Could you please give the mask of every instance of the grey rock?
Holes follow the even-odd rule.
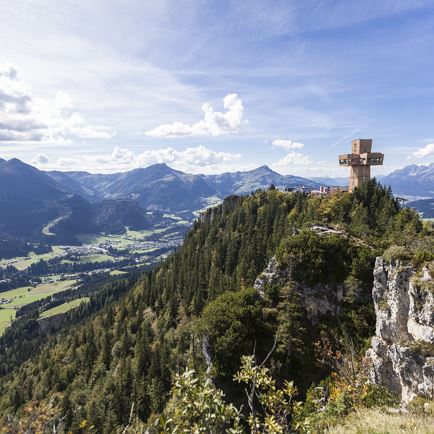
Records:
[[[434,344],[434,296],[429,287],[431,283],[431,277],[427,269],[422,270],[421,276],[410,267],[404,266],[399,262],[392,262],[388,266],[382,258],[377,258],[374,270],[373,298],[376,315],[376,334],[372,339],[371,347],[367,352],[367,356],[371,363],[370,374],[371,380],[384,385],[396,393],[405,405],[417,395],[433,399],[434,381],[434,355],[421,350]]]

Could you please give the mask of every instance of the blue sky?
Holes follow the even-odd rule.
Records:
[[[84,170],[95,172],[122,171],[159,162],[193,173],[215,173],[253,168],[265,164],[280,172],[308,176],[347,176],[346,171],[337,166],[337,154],[349,151],[351,138],[374,138],[374,150],[385,152],[385,165],[374,173],[385,173],[408,164],[434,162],[434,0],[333,0],[239,1],[226,0],[92,1],[16,0],[0,4],[0,158],[18,157],[43,169]]]

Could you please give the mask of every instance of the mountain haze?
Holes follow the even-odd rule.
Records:
[[[128,198],[136,200],[143,208],[174,212],[199,209],[208,204],[208,198],[215,197],[222,200],[227,196],[233,194],[246,194],[261,188],[267,188],[272,184],[281,189],[287,188],[306,187],[310,189],[318,188],[320,184],[304,178],[289,175],[283,176],[272,170],[266,165],[253,170],[242,172],[225,173],[217,175],[199,175],[187,174],[169,167],[163,163],[126,172],[105,175],[82,172],[46,172],[54,179],[70,189],[75,188],[76,194],[84,194],[89,200],[102,199]]]
[[[148,226],[148,221],[144,211],[137,203],[128,199],[92,202],[78,193],[84,191],[81,186],[68,178],[68,183],[60,184],[59,180],[65,181],[60,172],[53,177],[17,159],[0,161],[0,233],[5,237],[12,237],[32,241],[45,242],[51,244],[55,242],[76,242],[74,235],[87,232],[116,232],[123,231],[126,225],[142,230]]]
[[[58,171],[44,172],[17,159],[6,160],[0,159],[0,234],[28,241],[42,241],[49,244],[56,242],[74,242],[76,234],[87,232],[122,232],[126,226],[143,229],[149,227],[150,221],[146,213],[154,212],[154,222],[158,213],[183,213],[183,217],[192,220],[196,211],[218,202],[233,194],[242,195],[274,185],[279,189],[304,188],[308,190],[318,189],[320,185],[342,183],[341,179],[317,178],[318,182],[301,177],[279,174],[265,165],[252,170],[214,175],[188,174],[170,167],[163,163],[115,174],[93,174],[85,172],[64,172]],[[413,195],[432,197],[434,189],[434,163],[429,166],[408,166],[382,178],[382,183],[391,186],[394,194]],[[424,213],[427,217],[432,214],[432,201],[414,202],[408,204]]]
[[[434,162],[429,165],[424,166],[422,165],[410,165],[394,171],[388,175],[380,178],[380,181],[385,185],[390,186],[395,194],[417,196],[434,197]]]

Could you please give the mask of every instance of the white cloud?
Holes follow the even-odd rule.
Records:
[[[434,143],[430,143],[432,144],[428,144],[425,146],[420,148],[414,152],[413,152],[409,158],[410,159],[421,159],[429,156],[434,155]]]
[[[276,163],[275,164],[276,167],[286,168],[289,166],[306,166],[310,164],[311,160],[309,156],[302,153],[297,152],[293,151],[290,151],[286,156],[281,159]]]
[[[211,105],[207,102],[202,105],[202,110],[204,114],[204,118],[200,121],[193,124],[188,124],[181,122],[175,122],[171,124],[164,124],[146,132],[146,135],[154,137],[165,137],[172,138],[190,136],[216,136],[237,133],[243,122],[243,114],[244,110],[242,102],[237,94],[233,93],[225,96],[223,100],[223,105],[226,110],[224,113],[215,111]]]
[[[292,140],[288,139],[275,139],[277,140],[273,140],[272,144],[273,148],[293,149],[300,149],[304,147],[304,143],[296,142]]]
[[[76,157],[66,158],[59,158],[55,161],[50,161],[49,168],[45,161],[38,156],[32,161],[35,165],[40,166],[44,165],[44,169],[81,170],[88,170],[94,172],[108,173],[124,171],[159,163],[165,163],[174,168],[189,173],[215,173],[235,169],[231,165],[240,159],[242,155],[230,153],[214,151],[203,146],[197,146],[179,150],[170,147],[159,149],[149,150],[136,154],[125,148],[115,147],[110,154],[89,154],[81,158]]]
[[[275,139],[272,143],[272,148],[281,148],[289,151],[284,157],[279,160],[273,165],[277,170],[281,170],[285,172],[289,169],[292,170],[295,168],[300,169],[305,168],[311,164],[311,160],[309,156],[300,152],[295,151],[294,149],[301,149],[305,147],[304,143],[296,142],[290,139]]]
[[[49,161],[48,157],[47,157],[43,154],[39,154],[32,160],[32,164],[37,165],[44,165],[48,163]]]
[[[43,141],[49,143],[62,143],[67,142],[74,138],[98,139],[107,139],[112,137],[112,131],[109,127],[89,124],[81,113],[76,111],[69,95],[63,92],[57,92],[55,99],[52,101],[42,98],[33,97],[31,90],[20,80],[16,68],[10,65],[0,66],[0,141],[7,142],[24,142]]]

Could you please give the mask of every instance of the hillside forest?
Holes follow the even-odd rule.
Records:
[[[372,180],[350,193],[340,193],[324,196],[279,191],[272,186],[247,196],[230,196],[220,205],[208,209],[197,219],[181,246],[158,266],[134,279],[119,279],[82,306],[66,315],[62,327],[54,333],[29,335],[26,330],[33,318],[17,327],[11,327],[0,340],[0,417],[4,432],[47,431],[83,433],[148,432],[321,432],[334,426],[354,409],[394,404],[394,396],[382,387],[365,382],[363,357],[375,329],[375,316],[371,295],[373,278],[372,272],[376,256],[409,262],[417,269],[433,260],[433,225],[423,222],[415,211],[401,207],[389,190]],[[274,258],[274,281],[259,285],[257,279]]]

